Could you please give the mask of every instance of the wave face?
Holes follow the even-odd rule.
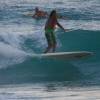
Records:
[[[57,0],[52,1],[48,0],[34,0],[33,1],[29,0],[4,0],[6,1],[1,0],[0,3],[0,84],[10,84],[15,83],[13,84],[22,83],[27,83],[50,81],[65,81],[72,82],[72,84],[96,85],[100,85],[100,81],[99,79],[100,75],[99,71],[100,71],[99,65],[100,67],[100,41],[100,9],[99,5],[100,1],[98,0],[61,0],[63,1]],[[64,32],[59,29],[56,30],[56,35],[58,44],[57,45],[57,52],[68,51],[87,51],[94,52],[93,56],[87,59],[75,61],[58,60],[50,59],[32,58],[27,55],[30,54],[34,54],[43,52],[47,45],[46,40],[44,34],[44,27],[46,20],[46,19],[37,20],[32,18],[28,16],[23,15],[24,13],[29,11],[34,13],[34,7],[39,6],[41,10],[42,9],[48,12],[52,11],[51,10],[56,8],[57,12],[61,15],[64,16],[64,19],[59,19],[59,22],[67,29],[73,29],[73,31],[68,32]],[[43,3],[41,5],[40,1]]]

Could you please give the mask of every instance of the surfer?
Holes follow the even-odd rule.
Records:
[[[36,18],[47,18],[49,16],[48,13],[42,10],[38,10],[40,9],[37,7],[35,8],[35,12],[33,16],[31,17]],[[58,13],[57,18],[62,19],[69,19],[67,18],[66,17],[59,14]]]
[[[36,18],[46,18],[48,15],[48,13],[44,11],[38,9],[40,8],[36,7],[35,10],[35,12],[33,16],[31,17]]]
[[[54,31],[57,24],[57,26],[58,26],[65,31],[65,30],[60,24],[57,19],[57,15],[55,10],[53,10],[50,14],[48,19],[45,25],[45,35],[47,40],[48,46],[45,51],[44,53],[45,53],[49,52],[52,48],[52,52],[55,52],[56,44],[56,40]]]

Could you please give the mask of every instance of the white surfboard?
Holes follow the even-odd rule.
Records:
[[[33,12],[24,12],[23,15],[25,16],[29,16],[31,17],[35,14]]]
[[[60,59],[71,60],[75,59],[79,59],[91,56],[93,53],[92,52],[84,51],[77,51],[75,52],[61,52],[51,53],[37,54],[30,55],[33,57],[45,58],[49,58]]]

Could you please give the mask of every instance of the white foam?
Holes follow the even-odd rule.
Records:
[[[12,64],[19,63],[23,62],[25,60],[25,56],[28,55],[23,51],[11,46],[12,45],[10,45],[0,42],[0,68],[2,68],[7,67],[7,66]]]
[[[15,56],[19,56],[24,54],[24,52],[20,50],[18,50],[18,49],[7,44],[1,43],[0,44],[0,56],[10,57]]]
[[[30,25],[31,26],[27,25],[23,25],[19,26],[15,24],[11,25],[13,24],[6,25],[2,25],[1,23],[0,28],[0,33],[1,31],[0,36],[0,41],[1,39],[0,46],[0,68],[4,68],[10,65],[23,62],[27,57],[26,58],[27,54],[26,52],[22,50],[25,39],[29,38],[30,37],[36,33],[37,32],[33,30],[35,29]]]
[[[0,88],[0,98],[2,98],[2,100],[8,100],[13,98],[15,100],[22,100],[22,97],[25,100],[29,99],[30,100],[36,99],[36,100],[40,99],[38,100],[52,100],[50,99],[55,100],[100,100],[100,87],[73,87],[61,86],[57,86],[57,84],[55,85],[48,83],[50,84],[45,85],[45,84],[41,86],[42,85],[38,85],[32,84],[34,85],[29,84],[25,85],[20,85],[20,84],[18,85],[2,86],[2,88]]]

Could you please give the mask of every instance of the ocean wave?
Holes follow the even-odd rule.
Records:
[[[0,57],[0,83],[22,83],[26,82],[27,83],[37,81],[81,81],[81,79],[85,80],[86,79],[91,79],[87,81],[86,82],[86,83],[90,81],[95,83],[94,79],[95,81],[96,79],[99,84],[99,76],[98,68],[100,64],[100,52],[99,54],[100,48],[100,33],[100,20],[99,22],[100,17],[100,13],[99,0],[63,0],[61,1],[57,0],[53,1],[47,0],[33,0],[35,1],[29,0],[1,0],[0,3]],[[43,52],[47,45],[44,32],[44,28],[46,19],[40,20],[32,19],[31,17],[23,16],[23,12],[32,11],[37,6],[41,7],[40,8],[45,10],[49,12],[56,7],[57,12],[60,14],[64,15],[65,18],[69,17],[69,19],[58,19],[61,24],[67,29],[72,30],[72,31],[67,32],[63,32],[63,31],[57,28],[56,33],[57,41],[58,45],[57,47],[57,51],[61,52],[62,51],[90,51],[94,53],[94,56],[88,59],[83,60],[79,63],[75,62],[62,61],[47,59],[35,59],[28,56],[30,54],[38,53]],[[88,68],[85,71],[84,68]],[[85,82],[84,80],[83,83]]]

